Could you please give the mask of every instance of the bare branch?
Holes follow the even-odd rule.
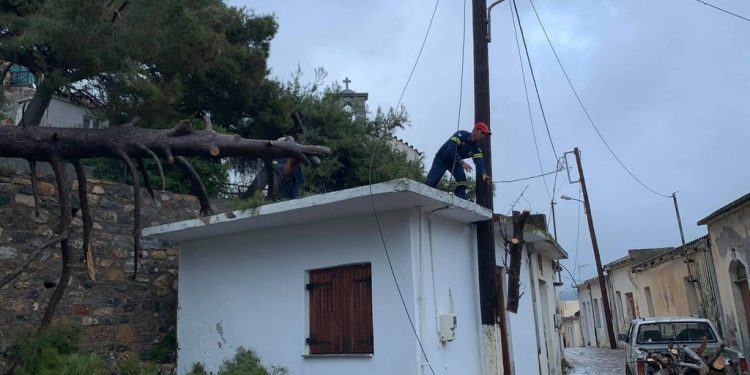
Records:
[[[204,185],[200,177],[191,164],[182,156],[179,156],[175,158],[177,166],[179,167],[181,171],[191,182],[191,189],[193,193],[199,200],[201,207],[201,214],[205,216],[213,213],[210,203],[208,199],[208,195]]]
[[[95,280],[95,265],[90,241],[92,225],[93,225],[92,220],[87,191],[87,181],[84,169],[79,159],[72,162],[75,169],[78,185],[78,191],[81,208],[83,227],[83,251],[88,274],[91,280]]]
[[[144,162],[142,158],[137,158],[136,160],[138,168],[139,169],[143,179],[144,186],[153,200],[155,198],[155,194],[149,178],[147,169]]]
[[[54,172],[57,185],[57,189],[60,203],[61,216],[61,233],[69,233],[71,222],[71,199],[67,173],[62,160],[59,156],[53,154],[50,158],[50,163]],[[60,241],[62,264],[61,274],[59,282],[51,296],[42,319],[41,326],[46,328],[51,321],[53,315],[67,285],[70,278],[70,267],[69,269],[70,256],[69,239],[67,237]]]
[[[160,160],[158,156],[151,150],[145,147],[141,147],[142,150],[146,152],[150,156],[151,156],[155,163],[162,182],[162,186],[161,190],[165,190],[165,177],[162,165]]]
[[[213,125],[209,115],[208,114],[204,114],[203,118],[205,125],[205,130],[209,131],[213,131]]]

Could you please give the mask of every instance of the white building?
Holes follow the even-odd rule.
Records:
[[[562,374],[561,362],[563,354],[562,349],[562,317],[558,307],[557,274],[558,270],[556,264],[561,259],[567,259],[567,254],[546,231],[527,222],[524,232],[524,239],[526,244],[523,248],[520,278],[521,282],[521,295],[517,314],[507,313],[511,358],[514,373],[520,375],[530,374],[555,375]],[[499,266],[505,258],[504,247],[505,238],[512,235],[512,220],[507,217],[496,215],[496,241],[496,258]]]
[[[256,351],[266,364],[286,367],[293,374],[430,374],[429,364],[436,374],[483,374],[482,324],[480,319],[475,222],[492,218],[491,212],[471,202],[409,180],[399,180],[267,205],[260,207],[144,229],[143,234],[180,243],[178,314],[178,374],[183,374],[197,361],[214,371],[241,346]],[[534,343],[537,332],[530,329],[553,325],[554,302],[547,302],[545,320],[533,326],[514,326],[510,335]],[[557,294],[541,288],[533,304],[530,290],[521,298],[522,308],[545,307],[539,296]],[[520,313],[514,319],[527,324],[534,319]],[[537,265],[530,263],[526,271],[537,276]],[[515,357],[526,354],[525,346],[513,351]],[[373,202],[378,211],[379,226],[373,213]],[[549,240],[540,240],[540,247],[549,246]],[[540,267],[552,274],[546,262]],[[518,375],[530,373],[516,368]],[[419,346],[420,341],[426,355],[426,361]],[[534,357],[534,368],[540,367]]]

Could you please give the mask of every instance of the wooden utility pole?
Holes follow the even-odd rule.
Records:
[[[674,204],[676,215],[680,233],[682,245],[685,246],[686,243],[683,228],[683,226],[681,221],[681,217],[676,197],[676,192],[674,192],[671,197],[672,197]]]
[[[579,148],[575,147],[574,152],[579,173],[579,180],[583,194],[585,211],[586,211],[591,240],[597,268],[598,277],[602,298],[603,308],[609,341],[611,349],[617,349],[617,344],[612,321],[612,315],[604,277],[602,264],[599,251],[598,244],[595,232],[590,204],[584,177]]]
[[[500,374],[497,342],[501,341],[503,368],[509,368],[509,356],[507,338],[507,334],[504,329],[505,321],[498,322],[498,306],[503,306],[498,301],[495,266],[496,268],[494,227],[492,219],[477,223],[478,276],[480,297],[480,305],[483,339],[484,362],[485,374],[490,375]],[[489,75],[488,46],[488,12],[486,0],[472,0],[472,9],[474,73],[474,96],[475,122],[484,122],[491,130]],[[477,168],[476,183],[476,203],[493,211],[493,199],[491,189],[482,177]],[[487,176],[492,176],[491,136],[486,136],[481,145]]]
[[[553,232],[555,240],[557,240],[557,230],[556,221],[555,206],[557,203],[552,199],[550,204],[551,206],[551,210],[553,226]]]

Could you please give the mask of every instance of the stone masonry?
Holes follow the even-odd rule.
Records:
[[[66,320],[84,328],[83,348],[103,354],[110,358],[145,354],[170,331],[175,329],[177,296],[176,287],[178,249],[154,240],[142,240],[144,253],[139,266],[138,279],[130,280],[133,268],[132,231],[133,207],[131,186],[90,179],[88,191],[93,220],[92,247],[96,265],[96,281],[90,280],[82,262],[82,225],[80,209],[73,220],[72,245],[72,278],[57,309],[55,320]],[[0,277],[5,275],[26,259],[36,246],[53,236],[59,227],[59,208],[54,181],[46,177],[41,178],[39,189],[41,208],[39,217],[35,217],[29,177],[0,172]],[[59,279],[61,265],[59,247],[51,247],[10,285],[0,289],[0,368],[2,368],[2,355],[14,334],[29,326],[38,326],[49,298]],[[146,227],[163,223],[197,217],[199,206],[196,197],[159,191],[154,201],[143,191],[142,227]],[[76,180],[72,178],[73,207],[79,206]]]

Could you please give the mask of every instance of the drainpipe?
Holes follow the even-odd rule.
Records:
[[[419,336],[421,341],[424,342],[425,309],[424,282],[423,250],[423,225],[422,218],[423,214],[421,210],[421,206],[417,206],[416,209],[418,216],[418,222],[419,232],[418,241],[419,245],[418,264],[419,277],[418,280],[418,299],[420,312],[419,313]],[[420,355],[420,364],[421,374],[425,375],[425,371],[426,361],[424,357]]]
[[[432,224],[432,216],[438,211],[450,208],[451,207],[447,205],[433,210],[429,211],[427,219],[428,231],[428,240],[430,263],[430,268],[432,287],[435,328],[436,336],[439,336],[439,316],[437,298],[435,275],[435,270],[433,253]],[[446,370],[447,374],[447,354],[445,350],[443,350],[443,366]],[[444,348],[445,343],[439,342],[438,346]]]

